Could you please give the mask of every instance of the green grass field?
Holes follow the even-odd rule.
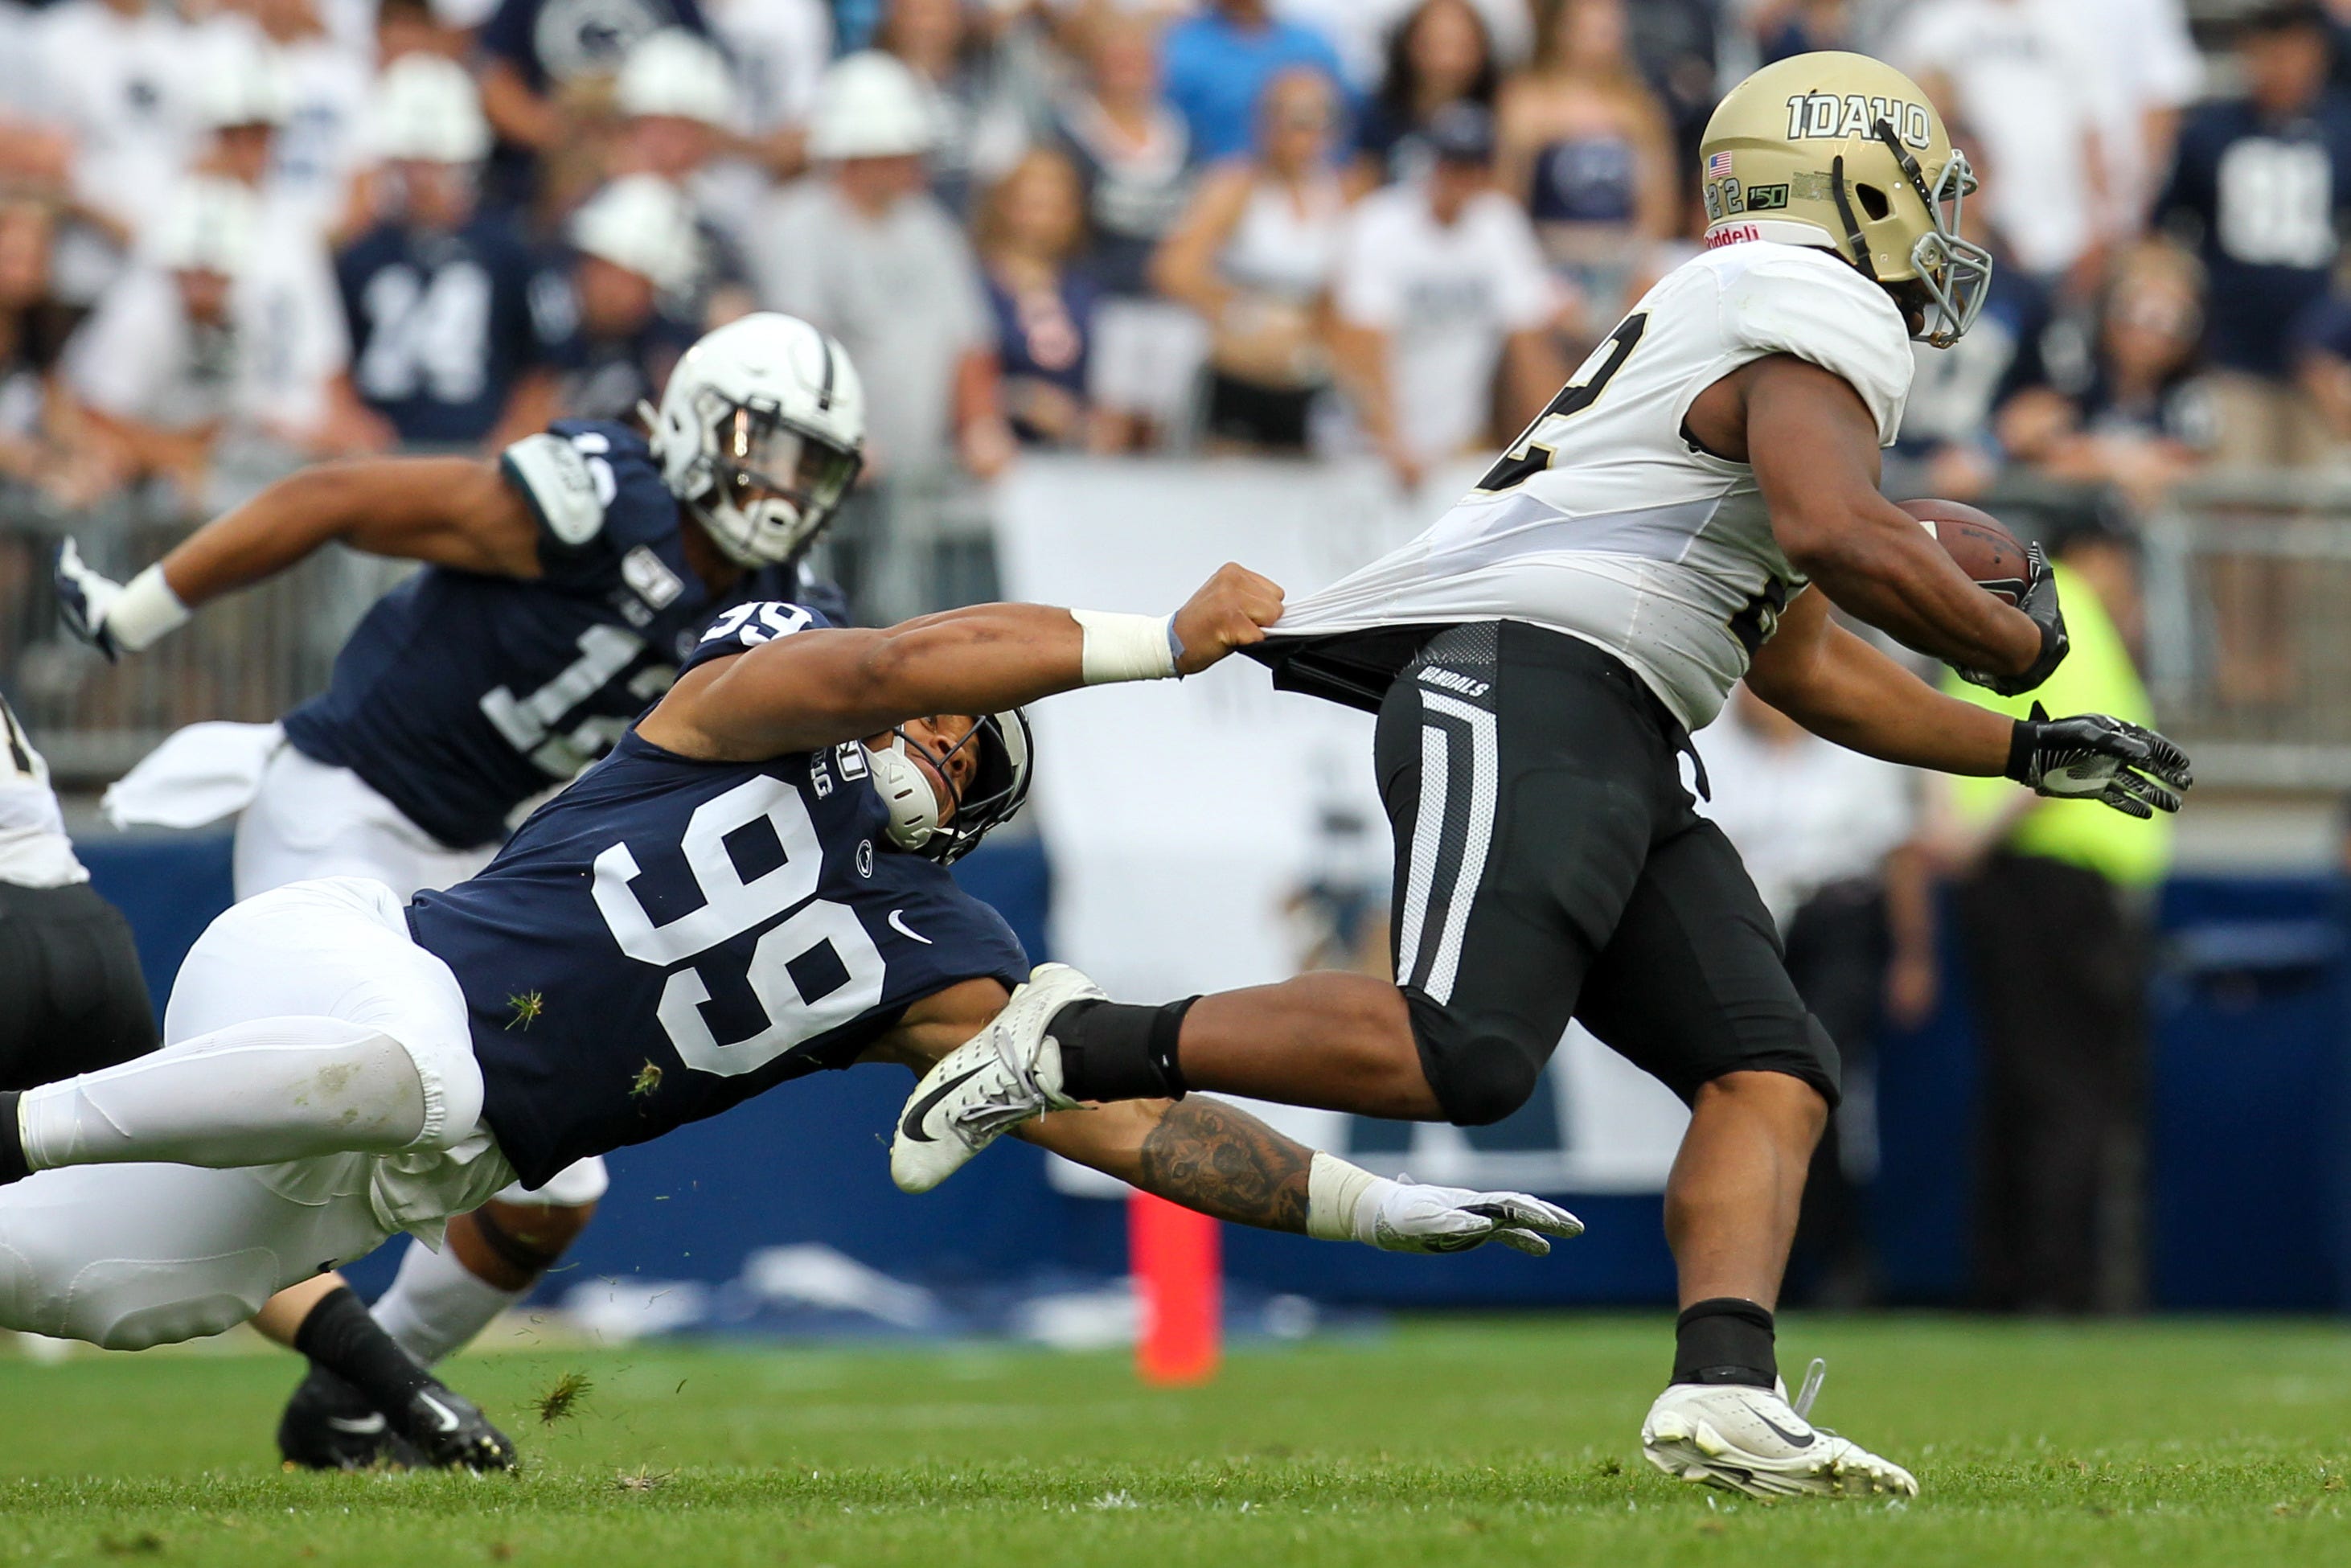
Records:
[[[970,1347],[929,1353],[658,1347],[481,1357],[453,1370],[526,1444],[520,1477],[281,1475],[267,1437],[295,1364],[263,1354],[91,1356],[52,1366],[0,1358],[0,1563],[466,1564],[917,1564],[932,1568],[1061,1564],[2315,1564],[2351,1562],[2351,1330],[2304,1322],[2047,1326],[1928,1319],[1792,1320],[1782,1333],[1791,1368],[1823,1353],[1833,1370],[1818,1415],[1911,1465],[1926,1490],[1916,1504],[1756,1504],[1663,1480],[1638,1460],[1635,1436],[1669,1345],[1658,1317],[1416,1321],[1378,1337],[1240,1353],[1210,1387],[1156,1393],[1137,1386],[1123,1358]],[[549,1427],[528,1413],[534,1396],[575,1370],[594,1383],[575,1415]]]

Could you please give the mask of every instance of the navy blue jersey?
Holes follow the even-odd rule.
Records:
[[[2297,316],[2327,291],[2340,246],[2341,221],[2351,202],[2351,97],[2331,89],[2306,112],[2285,121],[2269,122],[2248,102],[2211,103],[2190,111],[2180,131],[2170,183],[2156,207],[2159,220],[2191,229],[2208,274],[2208,343],[2210,359],[2219,365],[2270,377],[2288,372],[2289,331]]]
[[[681,528],[686,525],[641,433],[620,423],[566,420],[508,448],[501,467],[538,517],[541,577],[526,580],[427,566],[372,607],[338,656],[329,691],[287,716],[287,739],[308,757],[351,769],[439,841],[456,849],[497,841],[514,808],[593,761],[673,680],[675,664],[718,612],[743,601],[801,597],[783,568],[747,573],[724,593],[713,593],[685,561]]]
[[[379,224],[343,250],[335,264],[350,336],[352,382],[361,400],[389,420],[405,444],[472,445],[495,429],[518,379],[548,360],[550,341],[569,329],[568,311],[555,306],[565,287],[506,220],[485,213],[454,233],[434,233],[394,223]]]
[[[528,820],[484,873],[450,890],[420,894],[408,912],[415,940],[451,966],[465,992],[486,1089],[485,1117],[525,1185],[539,1186],[573,1160],[657,1137],[814,1070],[846,1067],[919,999],[962,981],[990,977],[1011,988],[1028,972],[1020,944],[997,912],[963,892],[941,865],[887,846],[887,810],[866,779],[866,754],[856,742],[757,763],[708,763],[684,758],[629,733],[611,754]],[[764,604],[727,612],[687,667],[824,620],[793,604]]]

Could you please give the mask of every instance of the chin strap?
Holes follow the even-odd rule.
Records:
[[[1833,161],[1832,174],[1834,198],[1852,249],[1854,263],[1872,283],[1879,282],[1867,244],[1848,194],[1844,159],[1841,153]]]

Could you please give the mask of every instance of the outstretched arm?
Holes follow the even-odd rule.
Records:
[[[1166,622],[1021,604],[980,605],[927,616],[883,630],[819,630],[777,638],[742,655],[692,670],[638,727],[644,738],[681,755],[712,760],[756,760],[875,735],[911,717],[994,713],[1090,684],[1197,673],[1238,647],[1257,643],[1282,611],[1281,591],[1254,572],[1228,563]]]
[[[2094,799],[2135,817],[2178,810],[2191,780],[2188,757],[2156,732],[2098,714],[2050,720],[2036,704],[2032,716],[2021,721],[1939,693],[1832,619],[1824,597],[1809,591],[1798,597],[1751,663],[1746,681],[1755,695],[1823,738],[1887,761],[1959,775],[2004,776],[2051,797]]]
[[[528,504],[492,461],[448,457],[388,457],[325,464],[294,473],[200,528],[127,584],[118,584],[85,566],[69,540],[61,548],[55,570],[62,613],[70,628],[109,654],[140,651],[184,622],[192,609],[288,569],[331,540],[367,552],[519,578],[538,577],[538,526]]]

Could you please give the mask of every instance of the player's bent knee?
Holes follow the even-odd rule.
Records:
[[[1406,991],[1415,1039],[1428,1087],[1447,1122],[1461,1125],[1484,1125],[1501,1121],[1524,1106],[1535,1092],[1549,1056],[1549,1046],[1531,1048],[1525,1040],[1468,1026],[1424,994]]]

